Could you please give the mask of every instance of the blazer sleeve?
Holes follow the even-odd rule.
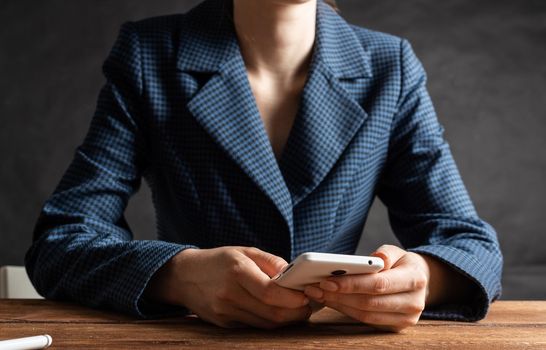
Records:
[[[376,193],[388,208],[389,218],[394,233],[406,250],[436,257],[472,281],[475,289],[474,298],[468,302],[425,309],[422,317],[472,321],[485,318],[490,302],[500,297],[501,285],[502,257],[495,230],[490,225],[479,218],[462,181],[448,145],[443,136],[443,129],[438,120],[425,85],[427,76],[407,40],[401,40],[401,90],[391,132],[388,158]]]
[[[135,241],[124,217],[124,213],[128,200],[140,187],[142,174],[147,165],[145,140],[139,100],[143,89],[139,39],[132,23],[128,22],[122,26],[115,44],[103,65],[106,82],[99,95],[96,110],[83,143],[77,148],[73,159],[53,193],[44,204],[34,228],[33,242],[25,257],[27,272],[38,292],[47,298],[72,300],[94,307],[103,307],[129,313],[141,317],[151,317],[185,310],[152,303],[143,299],[142,293],[153,273],[178,252],[191,246],[158,241]]]

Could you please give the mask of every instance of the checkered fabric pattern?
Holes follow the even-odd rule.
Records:
[[[406,249],[437,257],[467,277],[475,285],[476,295],[472,302],[426,309],[423,317],[471,320],[483,318],[491,301],[499,297],[502,258],[494,229],[477,216],[457,169],[427,93],[425,71],[406,40],[348,24],[321,0],[317,2],[316,39],[309,74],[302,93],[297,117],[281,158],[277,161],[264,128],[246,74],[232,20],[231,0],[206,0],[185,14],[158,17],[124,24],[115,45],[102,67],[106,78],[89,131],[53,194],[45,202],[34,230],[34,241],[26,256],[26,268],[37,290],[47,298],[73,300],[87,305],[115,309],[143,317],[154,317],[184,310],[148,302],[141,295],[153,273],[171,257],[187,247],[206,248],[229,245],[255,246],[289,260],[306,251],[354,254],[371,204],[376,194],[388,207],[392,228]],[[143,177],[152,190],[156,212],[158,241],[135,241],[123,214],[129,199],[139,188]]]

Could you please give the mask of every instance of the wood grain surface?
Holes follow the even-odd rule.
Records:
[[[546,349],[546,301],[500,301],[493,304],[486,319],[475,323],[423,320],[416,325],[398,334],[380,332],[352,320],[331,309],[324,309],[315,314],[308,323],[291,326],[271,331],[251,329],[224,329],[206,323],[195,317],[187,317],[150,320],[142,320],[115,313],[87,308],[72,304],[41,300],[0,300],[0,340],[50,333],[53,339],[52,349],[177,349],[189,347],[228,349],[232,348],[249,349],[422,349],[496,349]]]

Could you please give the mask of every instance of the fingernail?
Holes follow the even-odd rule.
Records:
[[[379,257],[383,259],[386,258],[386,255],[383,253],[379,251],[375,251],[369,255],[372,256]]]
[[[308,296],[314,299],[319,299],[323,297],[323,291],[320,289],[315,287],[309,286],[307,288],[306,286],[304,293]]]
[[[327,281],[321,281],[320,283],[320,287],[324,290],[332,292],[334,292],[338,290],[338,285],[334,282],[326,280]]]
[[[302,304],[302,306],[304,306],[308,304],[310,303],[308,302],[310,302],[308,298],[304,298]]]

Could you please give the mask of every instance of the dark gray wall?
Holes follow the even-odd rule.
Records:
[[[341,13],[349,22],[409,38],[428,72],[430,92],[464,180],[481,216],[496,227],[505,255],[504,298],[546,298],[546,250],[543,246],[546,206],[546,0],[450,0],[446,1],[420,0],[340,0]],[[200,1],[166,0],[159,1],[113,0],[80,1],[54,0],[43,2],[25,0],[2,0],[0,4],[0,101],[0,264],[23,264],[23,256],[31,240],[31,232],[43,201],[50,195],[73,156],[75,147],[82,141],[93,113],[98,92],[103,82],[100,68],[115,39],[121,22],[162,14],[183,12]],[[148,186],[144,185],[142,189],[131,201],[126,214],[137,239],[153,238],[156,233]],[[384,208],[378,203],[372,211],[359,251],[366,253],[384,242],[396,242],[390,231]]]

